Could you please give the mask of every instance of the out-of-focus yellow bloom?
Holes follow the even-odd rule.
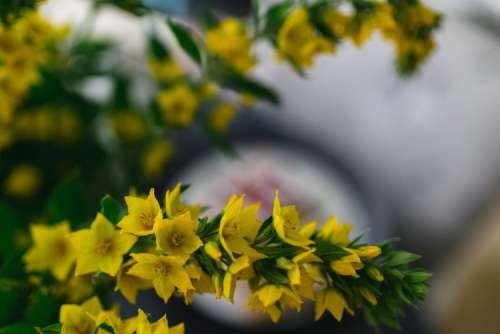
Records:
[[[128,272],[130,274],[152,282],[156,292],[163,300],[166,303],[177,288],[180,292],[185,293],[193,288],[189,275],[183,267],[186,261],[186,258],[171,256],[158,256],[146,253],[139,254],[130,254],[137,262],[137,264],[133,265]]]
[[[31,196],[37,192],[41,184],[41,175],[39,171],[35,166],[27,165],[19,165],[13,169],[4,182],[4,189],[7,194],[14,197],[21,198],[27,198]]]
[[[327,221],[318,234],[319,238],[320,238],[328,242],[333,244],[348,245],[350,242],[349,235],[352,229],[352,224],[338,224],[336,216],[331,216]]]
[[[190,212],[185,213],[165,220],[160,217],[155,226],[155,232],[157,247],[169,255],[175,256],[188,257],[196,250],[202,246],[203,244],[195,232],[197,225],[195,221],[191,217]]]
[[[123,261],[123,255],[127,253],[136,241],[137,237],[130,234],[117,231],[113,225],[99,212],[89,229],[85,229],[75,232],[70,235],[71,240],[78,251],[77,258],[76,275],[81,275],[100,271],[115,276],[118,272]]]
[[[359,257],[366,259],[372,259],[377,257],[381,255],[381,251],[380,247],[376,246],[363,246],[365,247],[361,247],[358,249],[354,250]]]
[[[217,26],[208,30],[206,34],[205,39],[208,51],[212,54],[219,57],[232,66],[237,70],[241,72],[247,72],[254,66],[256,62],[251,50],[252,46],[252,43],[247,33],[246,27],[239,20],[232,18],[224,20]]]
[[[372,305],[377,305],[378,303],[378,301],[376,295],[370,290],[366,288],[361,288],[360,291],[361,295]]]
[[[283,313],[283,307],[290,308],[299,311],[301,307],[302,301],[292,290],[287,287],[283,286],[269,284],[262,287],[252,294],[249,300],[249,307],[254,310],[263,312],[269,315],[273,322],[277,322]]]
[[[384,280],[384,277],[382,273],[381,273],[379,269],[373,266],[369,266],[367,269],[367,273],[370,277],[376,281],[381,282],[385,281]]]
[[[344,297],[340,292],[333,288],[329,288],[317,292],[316,297],[316,302],[315,319],[319,320],[325,311],[326,309],[333,315],[336,320],[340,322],[343,316],[344,310],[347,310],[351,315],[353,312],[349,307]]]
[[[93,334],[96,327],[96,319],[98,315],[102,310],[102,306],[97,297],[93,297],[81,305],[67,304],[62,306],[60,310],[60,318],[59,320],[62,325],[61,334]]]
[[[63,222],[55,226],[32,225],[30,227],[31,234],[34,244],[23,257],[28,271],[40,271],[49,270],[58,280],[62,281],[66,279],[73,265],[76,256],[74,248],[67,237],[70,234],[71,230],[68,222]]]
[[[242,255],[237,259],[229,266],[228,270],[225,274],[223,281],[223,293],[224,297],[232,303],[234,302],[234,293],[236,285],[237,279],[237,275],[244,270],[250,267],[251,263],[250,258],[246,255]]]
[[[206,243],[205,242],[204,248],[205,252],[213,259],[216,261],[220,261],[222,254],[222,253],[216,241],[210,241]]]
[[[158,177],[162,172],[171,159],[173,154],[173,148],[171,142],[159,141],[155,141],[148,147],[145,150],[142,157],[142,166],[144,173],[149,179],[153,179]]]
[[[101,311],[98,315],[96,320],[96,324],[99,325],[105,323],[110,326],[113,330],[115,334],[133,334],[136,330],[138,326],[138,321],[137,317],[135,317],[123,320],[119,317],[118,311],[116,308],[111,310]],[[96,334],[105,334],[109,332],[102,329],[99,329]]]
[[[335,53],[335,43],[318,34],[310,22],[308,10],[304,7],[300,7],[289,14],[279,31],[277,39],[278,51],[279,56],[285,59],[289,59],[295,64],[300,67],[312,67],[315,56],[322,53]]]
[[[149,235],[154,233],[154,226],[158,217],[161,221],[162,215],[162,211],[153,189],[151,189],[146,199],[134,196],[126,196],[125,199],[128,209],[128,214],[122,218],[118,225],[124,231],[139,236]]]
[[[217,95],[219,91],[219,87],[216,83],[212,82],[206,82],[199,87],[198,92],[200,96],[200,98],[205,99],[210,99]]]
[[[347,249],[351,254],[343,257],[339,260],[335,260],[330,262],[330,266],[332,270],[334,270],[337,274],[345,276],[352,276],[357,278],[359,276],[356,271],[362,269],[364,265],[358,255],[353,251]]]
[[[174,59],[170,57],[166,57],[163,59],[152,58],[149,59],[149,68],[151,73],[155,79],[161,82],[171,82],[176,80],[183,76],[184,74],[182,70],[178,65]]]
[[[124,112],[118,112],[111,115],[111,125],[113,129],[119,138],[124,141],[130,143],[134,143],[139,141],[145,137],[147,130],[147,126],[145,121],[143,117],[136,113],[128,111]]]
[[[63,294],[67,297],[68,302],[73,303],[79,303],[86,299],[90,297],[94,291],[94,287],[92,284],[90,276],[73,276],[68,280],[61,284]]]
[[[245,107],[250,108],[255,106],[258,100],[257,99],[255,96],[255,95],[248,93],[244,93],[242,94],[241,95],[241,104]]]
[[[300,225],[300,218],[297,210],[295,206],[286,206],[282,208],[280,203],[278,191],[276,191],[273,210],[273,225],[278,235],[284,242],[294,246],[306,247],[314,242],[299,233]]]
[[[345,37],[349,34],[349,26],[351,22],[350,17],[337,10],[338,9],[330,8],[323,13],[323,21],[337,39],[341,39]]]
[[[182,201],[182,186],[179,182],[173,189],[166,192],[165,199],[165,210],[169,218],[170,217],[174,217],[189,212],[192,219],[197,220],[202,209],[202,205],[188,205]]]
[[[164,119],[170,125],[181,127],[185,127],[189,125],[193,122],[199,103],[198,95],[186,84],[178,84],[171,88],[163,90],[157,95],[157,101]]]
[[[151,282],[135,276],[129,274],[128,271],[136,262],[133,260],[128,260],[123,266],[117,276],[115,291],[120,291],[130,304],[135,304],[138,292],[145,289],[152,287]]]
[[[184,334],[184,324],[180,324],[176,326],[169,328],[168,321],[165,315],[155,323],[150,323],[148,318],[146,314],[139,308],[137,319],[137,329],[136,333],[139,334]]]
[[[234,254],[245,254],[255,259],[264,257],[249,245],[254,241],[261,223],[257,218],[260,205],[256,203],[243,208],[244,196],[239,196],[233,195],[225,206],[223,215],[221,219],[219,231],[219,239],[221,244],[224,249],[233,260],[235,259]]]
[[[228,127],[235,117],[237,112],[236,107],[229,103],[222,103],[213,109],[210,115],[210,121],[209,119],[211,129],[218,133],[224,133]]]

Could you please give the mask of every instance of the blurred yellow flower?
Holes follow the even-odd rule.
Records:
[[[298,232],[301,226],[300,225],[300,218],[297,210],[295,206],[286,206],[282,208],[280,203],[278,190],[276,192],[273,210],[273,225],[278,235],[284,242],[294,246],[306,247],[314,242]]]
[[[172,88],[161,90],[157,97],[157,101],[162,115],[165,121],[172,126],[185,127],[189,125],[193,122],[199,103],[198,95],[186,84],[178,84]]]
[[[203,244],[195,232],[197,225],[195,221],[191,217],[190,212],[185,213],[169,219],[158,219],[155,225],[155,231],[156,241],[158,249],[164,251],[166,254],[175,256],[188,257],[196,250],[202,246]]]
[[[72,232],[68,222],[63,222],[53,226],[33,225],[30,226],[31,235],[33,240],[33,245],[23,257],[26,267],[28,271],[40,271],[49,270],[58,280],[62,281],[66,279],[75,261],[76,255],[75,250],[67,237]]]
[[[376,246],[363,246],[358,249],[354,250],[358,256],[364,259],[372,259],[377,257],[381,255],[381,251],[380,247]]]
[[[263,312],[269,315],[273,322],[277,322],[283,313],[283,307],[290,308],[299,311],[301,307],[302,301],[291,289],[285,286],[268,284],[258,289],[257,291],[253,292],[249,300],[249,307],[254,310]]]
[[[128,260],[123,266],[120,270],[117,276],[116,282],[115,291],[120,291],[127,301],[132,304],[136,304],[137,293],[141,290],[147,289],[152,287],[151,282],[135,276],[129,274],[128,271],[136,262],[133,260]]]
[[[157,218],[161,219],[163,215],[160,205],[156,197],[153,189],[151,189],[146,199],[134,196],[126,196],[125,199],[128,210],[128,214],[122,218],[118,225],[123,231],[139,236],[149,235],[154,233],[154,226]]]
[[[357,278],[359,276],[356,271],[362,269],[364,265],[358,255],[353,251],[346,249],[350,254],[343,257],[339,260],[335,260],[330,262],[330,266],[332,270],[333,270],[338,274],[344,276],[351,276]]]
[[[344,297],[340,292],[333,288],[328,288],[317,292],[316,297],[315,319],[319,320],[325,311],[326,309],[333,315],[336,320],[340,322],[343,316],[344,310],[347,310],[351,315],[353,312],[349,307]]]
[[[81,305],[68,304],[62,305],[60,312],[60,316],[59,320],[62,325],[61,334],[93,334],[97,326],[96,319],[98,315],[102,310],[102,306],[97,297],[93,297],[85,302]]]
[[[34,166],[30,165],[17,165],[9,174],[4,182],[4,190],[8,195],[19,198],[27,198],[35,194],[38,190],[41,184],[41,174],[39,170]]]
[[[70,235],[71,240],[75,248],[78,249],[77,257],[76,276],[100,271],[108,274],[112,276],[116,276],[123,262],[123,255],[127,253],[137,240],[137,237],[127,233],[120,232],[100,213],[98,213],[90,228],[81,230],[74,232]]]
[[[211,112],[209,121],[211,129],[217,133],[224,133],[228,127],[235,117],[237,112],[235,106],[229,103],[223,103],[216,106]]]
[[[155,79],[161,82],[171,82],[176,80],[183,76],[184,74],[182,70],[178,65],[174,59],[170,57],[166,57],[163,59],[159,59],[152,57],[148,61],[150,73],[152,74]]]
[[[158,256],[146,253],[136,254],[132,253],[131,257],[138,262],[132,266],[128,272],[128,274],[142,278],[146,280],[151,281],[157,294],[162,298],[165,303],[170,299],[176,288],[181,292],[185,293],[193,288],[189,275],[183,267],[186,261],[186,258],[171,256]]]
[[[202,209],[202,205],[189,205],[183,202],[181,197],[182,195],[182,184],[178,183],[173,189],[166,192],[165,199],[165,210],[169,218],[170,217],[174,217],[189,212],[192,219],[197,220]]]
[[[318,237],[332,244],[348,245],[350,242],[349,235],[352,229],[352,224],[338,224],[336,216],[331,216],[327,221],[318,234]]]
[[[158,140],[150,144],[145,150],[143,154],[141,163],[142,167],[144,173],[147,178],[152,179],[156,178],[161,175],[162,172],[171,159],[173,154],[173,147],[170,142],[162,141]]]
[[[252,53],[252,42],[248,34],[245,26],[239,20],[232,18],[224,20],[217,26],[208,30],[206,33],[205,39],[208,51],[213,55],[218,56],[237,70],[241,72],[246,72],[253,68],[256,62],[256,61]]]
[[[111,125],[113,129],[119,138],[124,141],[130,143],[134,143],[139,141],[143,139],[147,132],[147,126],[145,121],[143,117],[136,113],[129,111],[123,111],[121,112],[117,112],[111,115]]]
[[[376,295],[370,290],[366,288],[361,288],[360,291],[361,294],[365,299],[367,301],[372,305],[377,305],[378,303],[378,301]]]

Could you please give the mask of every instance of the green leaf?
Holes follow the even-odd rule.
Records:
[[[30,303],[25,311],[26,315],[26,320],[34,325],[41,326],[47,326],[50,324],[52,324],[58,320],[59,313],[59,309],[61,305],[61,300],[49,294],[41,289],[34,291],[30,297]]]
[[[16,320],[22,312],[27,300],[28,291],[27,288],[23,286],[16,281],[0,279],[0,326],[6,325]]]
[[[46,334],[59,334],[62,328],[62,324],[58,323],[57,324],[53,324],[48,326],[41,329],[40,328],[41,333]]]
[[[293,246],[287,245],[274,245],[272,246],[267,246],[263,247],[255,246],[254,248],[259,252],[269,257],[274,258],[285,257],[289,258],[296,254],[299,249],[299,248]]]
[[[271,35],[274,38],[284,21],[292,9],[295,5],[295,1],[285,1],[272,6],[268,10],[265,17],[265,25],[264,32]]]
[[[124,210],[123,212],[122,207],[119,202],[118,202],[113,198],[109,195],[107,195],[101,199],[101,213],[112,223],[116,225],[124,215]]]
[[[344,248],[338,245],[320,241],[316,243],[316,249],[315,254],[319,257],[328,262],[331,261],[338,260],[345,256],[350,254],[348,252],[344,250]]]
[[[202,62],[202,58],[200,50],[198,45],[193,38],[190,30],[182,25],[177,23],[170,19],[168,19],[167,22],[168,25],[175,36],[178,42],[181,47],[196,63],[201,64]]]
[[[210,60],[207,72],[207,76],[217,82],[224,87],[234,90],[242,94],[249,94],[277,105],[280,101],[279,96],[269,87],[251,78],[245,76],[237,71],[221,60],[216,58],[209,59]]]
[[[289,282],[287,274],[283,271],[276,268],[273,260],[264,259],[266,260],[261,260],[254,263],[254,268],[257,274],[263,276],[269,283],[279,285],[287,285]]]
[[[388,260],[386,264],[387,265],[391,267],[395,267],[411,263],[421,259],[421,256],[419,255],[404,251],[396,251],[390,255]]]
[[[416,270],[411,272],[407,274],[406,275],[406,280],[410,283],[414,284],[421,283],[428,281],[433,275],[430,273],[422,269],[418,269]]]
[[[32,325],[25,323],[17,323],[1,328],[0,329],[0,334],[35,334],[37,333],[35,329]]]
[[[0,260],[4,260],[16,252],[15,241],[15,237],[16,229],[24,225],[23,220],[9,207],[5,203],[0,203]]]
[[[162,60],[166,59],[170,57],[170,53],[169,51],[157,37],[153,35],[149,36],[149,49],[150,53],[155,59]]]

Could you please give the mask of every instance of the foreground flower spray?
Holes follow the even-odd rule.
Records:
[[[92,281],[104,280],[130,302],[135,304],[137,295],[141,290],[152,289],[166,303],[174,296],[180,296],[188,305],[196,294],[210,293],[233,302],[237,281],[246,282],[251,292],[247,307],[257,312],[264,312],[276,323],[287,309],[299,312],[304,302],[311,299],[316,305],[316,321],[327,312],[340,322],[346,314],[353,316],[360,312],[364,314],[372,326],[383,324],[396,328],[405,304],[414,306],[425,297],[429,287],[427,282],[431,275],[424,270],[414,268],[409,264],[421,258],[415,254],[394,250],[390,242],[373,245],[364,244],[360,238],[350,239],[351,225],[339,223],[334,215],[318,230],[316,221],[302,222],[298,210],[292,205],[282,205],[277,190],[272,216],[263,221],[258,219],[259,203],[245,203],[245,195],[233,195],[228,201],[223,211],[213,217],[204,217],[201,205],[189,205],[182,200],[182,194],[188,187],[179,184],[165,194],[165,203],[161,207],[153,189],[147,196],[127,196],[125,208],[110,197],[104,198],[101,210],[87,228],[71,232],[66,221],[49,228],[34,225],[32,229],[33,245],[24,257],[27,269],[35,276],[49,270],[59,282],[67,282],[76,278],[93,277]],[[71,328],[77,326],[91,330],[99,327],[110,328],[116,333],[144,333],[142,326],[152,326],[154,333],[168,333],[157,328],[168,326],[165,319],[151,325],[141,310],[136,318],[120,320],[117,311],[104,311],[95,296],[80,305],[63,305],[60,312],[60,326],[62,333],[74,333]],[[36,254],[50,253],[51,261],[40,261]]]

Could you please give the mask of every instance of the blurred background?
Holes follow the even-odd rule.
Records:
[[[360,50],[349,44],[342,45],[336,57],[319,57],[315,67],[303,79],[277,61],[267,45],[260,45],[257,51],[260,62],[255,71],[255,76],[279,90],[283,103],[279,108],[266,106],[242,112],[229,132],[240,157],[232,159],[215,150],[205,137],[195,130],[182,134],[178,139],[182,145],[175,163],[159,185],[164,188],[177,182],[195,183],[189,197],[220,209],[229,193],[245,192],[269,209],[275,188],[280,187],[287,202],[297,203],[305,216],[323,219],[335,212],[342,221],[354,224],[356,234],[368,230],[367,239],[377,241],[394,236],[401,237],[400,247],[424,255],[421,265],[435,272],[430,297],[417,313],[410,312],[402,324],[403,333],[498,333],[500,326],[498,314],[500,295],[500,144],[500,0],[445,0],[428,4],[446,14],[443,26],[438,33],[438,50],[416,76],[400,78],[394,70],[392,49],[378,36]],[[313,324],[307,311],[286,319],[280,327],[270,327],[268,323],[243,309],[243,302],[238,300],[235,306],[217,302],[209,297],[199,297],[190,309],[177,300],[166,306],[173,322],[185,321],[192,333],[303,332],[308,329],[315,333],[350,333],[369,332],[358,318],[350,319],[340,326],[328,319]],[[144,56],[143,20],[111,10],[103,10],[96,19],[95,34],[119,41],[133,72],[134,61]],[[146,4],[182,15],[187,20],[202,7],[209,6],[220,11],[244,16],[248,14],[249,0],[213,1],[147,0]],[[85,24],[89,5],[85,0],[50,0],[44,7],[45,15],[55,21],[80,25]],[[139,304],[149,305],[149,311],[159,314],[166,310],[164,305],[146,293],[139,298]],[[106,90],[106,83],[94,82],[83,89],[96,98]],[[138,95],[147,94],[148,88],[140,85]]]

